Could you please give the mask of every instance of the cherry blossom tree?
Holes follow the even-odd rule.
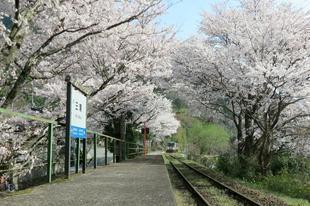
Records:
[[[12,14],[11,18],[12,24],[10,28],[6,28],[2,24],[1,35],[5,39],[1,41],[1,62],[2,73],[1,81],[2,107],[7,107],[11,105],[18,94],[29,78],[32,78],[32,73],[41,72],[36,70],[44,60],[51,59],[64,58],[64,54],[70,52],[70,49],[84,41],[89,37],[101,34],[106,35],[113,35],[112,29],[136,21],[148,21],[148,19],[161,13],[163,6],[160,0],[148,1],[120,1],[119,3],[112,1],[62,1],[64,2],[49,0],[51,1],[27,1],[23,2],[17,1],[13,2],[9,1],[7,8],[12,8],[4,16]],[[52,69],[51,73],[58,73],[65,69],[56,63],[56,71]],[[75,59],[71,57],[71,65]],[[70,64],[69,59],[66,63]]]
[[[156,29],[156,18],[164,12],[166,7],[161,0],[114,1],[110,0],[62,1],[55,0],[43,1],[11,1],[1,2],[0,27],[0,107],[9,108],[31,114],[38,110],[41,116],[63,123],[65,112],[65,76],[70,75],[74,83],[86,90],[89,95],[88,102],[88,122],[89,128],[98,131],[104,131],[104,125],[110,120],[121,117],[131,111],[133,120],[128,119],[125,121],[132,121],[137,127],[143,121],[149,121],[156,135],[160,136],[174,133],[178,124],[172,113],[171,104],[166,98],[156,93],[156,85],[152,82],[152,78],[164,78],[172,74],[169,55],[173,41],[173,32],[169,28],[160,30]],[[46,144],[47,126],[38,123],[22,121],[14,118],[3,118],[0,125],[1,131],[0,140],[0,164],[9,164],[11,169],[22,168],[31,168],[35,165],[42,162],[42,145]],[[28,98],[40,98],[40,103],[30,102]],[[63,138],[56,139],[58,146],[63,144]],[[22,165],[16,163],[16,159],[23,157]],[[22,125],[17,133],[16,125]],[[61,152],[61,147],[57,147],[57,152]],[[155,121],[159,118],[161,123]]]
[[[309,105],[305,101],[309,93],[309,71],[310,57],[309,40],[310,36],[309,29],[309,11],[295,9],[291,4],[280,4],[272,0],[240,0],[234,2],[233,6],[223,3],[215,6],[213,12],[204,14],[200,30],[205,36],[193,38],[182,44],[175,52],[176,73],[196,100],[209,109],[216,111],[230,119],[235,126],[239,157],[249,157],[254,156],[258,160],[262,173],[266,174],[272,155],[277,149],[276,145],[284,139],[293,138],[299,129],[309,117]]]

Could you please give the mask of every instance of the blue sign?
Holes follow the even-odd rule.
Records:
[[[71,84],[71,101],[70,122],[70,137],[75,138],[87,138],[86,129],[87,107],[86,109],[87,103],[87,98],[83,93],[73,86]]]
[[[70,129],[71,137],[74,138],[86,138],[86,128],[82,128],[74,126],[71,125]]]

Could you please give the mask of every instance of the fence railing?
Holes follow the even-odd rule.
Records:
[[[74,146],[71,150],[74,157],[69,164],[75,167],[70,166],[72,172],[78,173],[82,162],[82,172],[85,173],[86,167],[90,165],[95,168],[99,165],[108,165],[110,161],[114,163],[118,160],[123,160],[138,155],[143,154],[144,150],[143,145],[127,141],[94,131],[88,130],[87,133],[87,139],[72,139],[70,140],[76,144],[70,144]],[[65,138],[65,126],[60,124],[56,121],[32,115],[16,112],[6,109],[0,108],[0,116],[16,117],[28,121],[33,121],[42,124],[41,126],[47,129],[46,135],[45,134],[37,138],[32,145],[36,143],[35,147],[40,147],[41,152],[46,153],[39,156],[43,159],[41,164],[36,165],[36,167],[45,167],[46,173],[45,177],[47,182],[52,182],[52,177],[56,175],[57,171],[63,171],[64,167],[63,163],[64,157],[61,152],[64,146],[63,142]],[[6,172],[14,173],[15,168],[2,169],[0,164],[0,175]],[[82,155],[80,150],[81,140],[83,149]],[[41,142],[46,137],[47,145]],[[55,138],[55,132],[58,137],[57,141]],[[0,131],[2,133],[5,131]],[[63,144],[57,142],[59,141]],[[1,164],[1,157],[0,162]]]

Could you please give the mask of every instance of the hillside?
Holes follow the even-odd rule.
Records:
[[[225,128],[218,124],[205,121],[195,117],[191,117],[187,110],[179,110],[176,114],[177,119],[181,122],[181,126],[178,130],[176,134],[173,135],[171,139],[179,143],[180,148],[180,152],[186,153],[186,149],[185,146],[187,141],[188,146],[187,151],[188,149],[188,155],[191,157],[199,158],[205,155],[217,155],[227,150],[229,147],[230,136],[228,132]]]

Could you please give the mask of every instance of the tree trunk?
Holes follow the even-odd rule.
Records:
[[[246,110],[245,116],[244,114],[244,118],[245,124],[244,125],[246,133],[244,145],[244,155],[248,157],[250,157],[253,153],[254,144],[253,146],[254,141],[253,132],[252,126],[253,124],[251,117],[248,110],[247,112]]]
[[[237,145],[238,146],[237,153],[239,155],[241,155],[243,150],[243,141],[242,126],[242,120],[240,116],[238,119],[238,124],[235,125],[237,130],[237,142],[238,140]]]
[[[259,149],[259,151],[258,160],[261,174],[265,176],[267,175],[270,166],[271,158],[271,135],[269,131],[266,131],[262,136],[262,141],[263,141],[261,146]]]
[[[120,128],[119,126],[120,132],[120,139],[126,141],[126,116],[123,114],[120,118]],[[121,160],[125,160],[126,158],[126,151],[125,142],[122,142],[120,145],[120,158]]]
[[[36,64],[37,60],[38,59],[34,58],[29,60],[28,61],[22,71],[19,75],[13,86],[6,96],[5,100],[1,106],[1,107],[6,108],[10,106],[12,104],[18,93],[21,89],[29,76],[31,72],[31,70],[37,63]]]

